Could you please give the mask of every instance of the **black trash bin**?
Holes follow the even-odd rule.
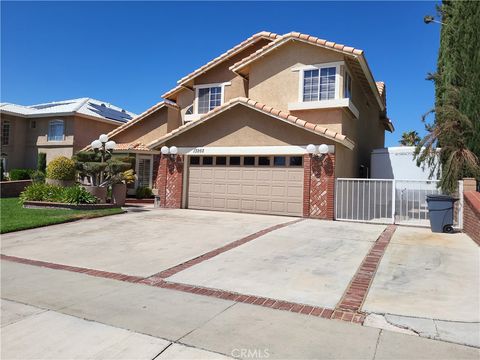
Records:
[[[454,204],[458,199],[448,195],[428,195],[426,200],[428,205],[429,215],[431,227],[432,232],[436,232],[439,233],[444,232],[449,233],[453,232],[453,218]]]

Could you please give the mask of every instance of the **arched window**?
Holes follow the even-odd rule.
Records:
[[[48,135],[48,141],[63,141],[64,139],[64,121],[62,120],[52,120],[49,122]]]

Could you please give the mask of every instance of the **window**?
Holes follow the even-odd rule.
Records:
[[[207,113],[216,107],[221,105],[222,101],[222,87],[218,86],[217,87],[201,88],[198,89],[198,113],[201,114]]]
[[[350,74],[346,71],[345,70],[344,85],[344,98],[351,98],[352,84],[352,80]]]
[[[193,105],[192,105],[188,107],[185,113],[187,115],[192,115],[193,113]]]
[[[200,158],[198,156],[194,156],[190,158],[190,165],[199,165],[200,163]]]
[[[268,157],[260,156],[258,162],[259,166],[269,166],[270,164],[270,158]]]
[[[64,121],[62,120],[53,120],[49,122],[48,137],[48,141],[63,141],[64,139]]]
[[[203,157],[203,165],[212,165],[213,163],[213,157],[209,156],[205,156],[207,157]]]
[[[222,156],[218,157],[216,157],[216,165],[226,165],[226,157]]]
[[[303,77],[303,102],[334,99],[335,95],[336,67],[327,67],[311,70],[304,70]]]
[[[36,127],[36,120],[31,119],[33,120],[30,121],[30,127],[31,129],[35,129]]]
[[[286,157],[284,156],[275,156],[274,159],[274,166],[285,166],[286,164]]]
[[[255,157],[251,156],[248,156],[244,157],[244,165],[249,166],[254,166],[255,164]]]
[[[4,120],[3,122],[2,120],[1,135],[1,144],[4,145],[9,145],[10,126],[10,121],[6,120]]]
[[[235,166],[239,166],[240,164],[240,157],[238,156],[233,156],[235,157],[230,157],[229,162],[230,165]]]
[[[150,187],[151,174],[150,169],[151,171],[151,159],[147,158],[139,158],[138,163],[138,169],[137,173],[138,181],[138,187]]]
[[[289,165],[292,166],[302,166],[303,162],[303,158],[300,156],[291,156],[289,160]]]

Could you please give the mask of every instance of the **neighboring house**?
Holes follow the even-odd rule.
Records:
[[[373,150],[371,156],[371,178],[378,179],[391,179],[414,180],[439,180],[435,171],[432,178],[430,178],[430,169],[427,167],[417,166],[414,156],[415,150],[415,146],[401,146],[397,147],[392,147],[376,149]]]
[[[76,152],[97,139],[100,134],[109,132],[132,119],[137,115],[102,101],[89,98],[81,98],[28,106],[5,103],[0,104],[1,149],[2,157],[6,171],[16,168],[36,168],[38,152],[42,152],[47,154],[47,162],[60,155],[70,157]]]
[[[384,146],[384,131],[393,131],[393,126],[387,117],[385,84],[375,81],[361,50],[295,32],[281,35],[261,31],[178,81],[178,86],[162,95],[165,100],[152,107],[132,121],[112,131],[109,136],[118,143],[117,153],[132,153],[137,157],[136,168],[139,180],[137,185],[150,186],[157,190],[162,207],[205,209],[289,215],[333,219],[334,177],[359,177],[362,170],[370,167],[370,155],[373,149]],[[306,148],[308,144],[328,146],[328,155],[309,154]],[[178,151],[177,155],[161,154],[162,147],[165,153]]]

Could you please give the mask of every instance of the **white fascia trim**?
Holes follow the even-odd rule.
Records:
[[[316,101],[306,102],[288,103],[288,111],[303,110],[317,109],[336,108],[348,108],[357,119],[359,118],[359,112],[353,103],[350,98],[344,98],[340,99],[335,99]]]
[[[343,65],[345,64],[345,61],[337,61],[335,62],[321,63],[309,65],[302,65],[296,66],[291,69],[291,71],[295,72],[296,71],[312,70],[327,67],[331,67]]]
[[[303,155],[308,153],[306,149],[307,145],[300,145],[296,146],[250,146],[228,147],[178,147],[178,153],[189,156],[218,155]],[[329,153],[334,153],[335,149],[335,145],[329,145]]]
[[[184,122],[196,121],[197,120],[201,118],[202,114],[185,114],[184,117]]]
[[[128,149],[114,149],[113,152],[116,153],[120,154],[124,153],[141,154],[149,155],[150,154],[160,154],[160,151],[158,150],[146,150]]]

